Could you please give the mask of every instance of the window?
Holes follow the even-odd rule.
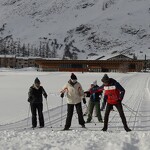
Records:
[[[129,64],[129,69],[135,69],[136,68],[135,64]]]
[[[71,68],[71,64],[62,64],[58,67],[63,68]]]
[[[71,64],[71,68],[83,68],[82,64]]]

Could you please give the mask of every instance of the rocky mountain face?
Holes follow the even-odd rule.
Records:
[[[0,2],[0,54],[6,54],[26,57],[27,56],[37,56],[49,58],[72,59],[95,59],[99,57],[117,54],[125,54],[131,56],[135,56],[140,59],[144,59],[144,55],[150,56],[150,0],[4,0]]]

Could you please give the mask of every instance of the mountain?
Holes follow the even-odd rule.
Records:
[[[72,59],[95,59],[102,56],[117,54],[124,54],[132,56],[136,55],[138,59],[144,58],[144,55],[150,56],[150,0],[41,0],[4,0],[0,2],[0,41],[1,53],[5,47],[8,48],[8,40],[10,44],[15,41],[18,43],[16,47],[21,47],[23,52],[23,44],[33,52],[29,55],[40,55],[45,57],[46,53],[48,57],[60,57],[58,58],[68,57]],[[9,52],[7,53],[16,53],[14,52]]]

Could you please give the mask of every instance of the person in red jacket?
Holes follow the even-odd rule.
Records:
[[[90,93],[95,93],[100,92],[104,90],[104,95],[107,100],[107,104],[104,118],[104,128],[103,126],[102,131],[107,131],[108,126],[108,122],[110,111],[111,111],[113,106],[115,106],[117,109],[119,113],[122,120],[123,126],[124,124],[124,129],[128,132],[132,130],[128,127],[126,119],[126,117],[125,117],[122,105],[122,103],[121,103],[123,99],[125,93],[125,89],[114,79],[113,78],[109,78],[107,74],[105,74],[101,80],[103,83],[103,85],[99,87],[100,88],[96,91],[92,91],[91,89]]]

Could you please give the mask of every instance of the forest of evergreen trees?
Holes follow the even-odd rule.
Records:
[[[78,48],[73,45],[73,44],[75,41],[73,40],[69,41],[65,40],[69,38],[67,36],[66,39],[65,37],[63,45],[62,43],[58,43],[57,39],[52,39],[47,37],[39,38],[39,43],[35,45],[34,45],[30,43],[22,43],[20,39],[14,39],[12,34],[6,35],[6,24],[3,24],[2,28],[1,26],[0,29],[0,55],[14,55],[17,57],[34,57],[51,58],[55,58],[59,57],[58,54],[58,50],[63,50],[61,58],[64,59],[68,58],[69,59],[78,59],[77,52],[81,52]],[[83,53],[84,53],[83,49],[82,52]]]
[[[4,25],[0,28],[0,55],[15,55],[17,57],[35,57],[52,58],[56,58],[57,56],[57,49],[59,49],[62,45],[57,43],[57,41],[56,39],[40,38],[39,43],[39,44],[35,46],[30,44],[31,43],[25,44],[26,43],[21,43],[20,39],[14,40],[12,35],[11,34],[6,36],[7,35],[4,35],[5,28],[6,24],[2,24]]]

